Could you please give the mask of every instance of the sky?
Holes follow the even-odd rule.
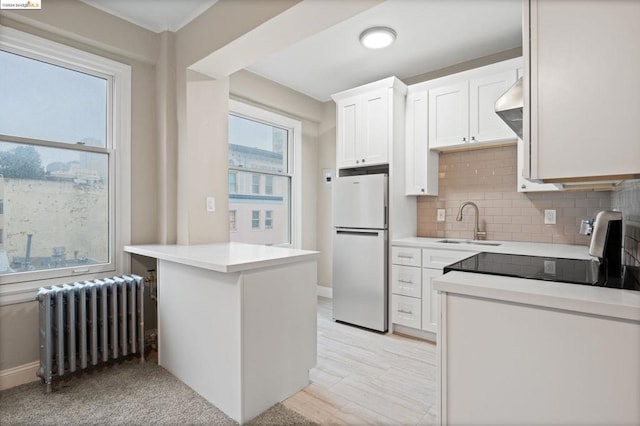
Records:
[[[273,127],[269,125],[232,115],[229,115],[229,143],[267,150],[272,150],[272,135]]]
[[[105,79],[74,71],[6,52],[0,50],[0,120],[0,134],[71,143],[92,138],[97,146],[105,146],[107,115],[107,83]],[[56,161],[68,161],[68,151],[47,149],[40,150],[43,157],[43,165]],[[0,151],[14,146],[7,144],[0,144]]]

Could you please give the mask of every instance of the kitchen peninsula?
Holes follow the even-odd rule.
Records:
[[[222,243],[202,245],[140,245],[124,247],[127,252],[157,259],[158,291],[158,363],[235,420],[242,424],[308,385],[308,372],[316,363],[316,285],[318,252],[238,243]]]

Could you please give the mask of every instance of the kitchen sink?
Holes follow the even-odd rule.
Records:
[[[502,244],[501,243],[472,240],[461,240],[443,239],[445,240],[440,240],[436,242],[438,243],[455,244],[470,244],[474,245],[495,246],[499,246]]]

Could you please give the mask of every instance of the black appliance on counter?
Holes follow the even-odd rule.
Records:
[[[638,279],[638,271],[629,266],[621,266],[622,238],[622,217],[620,212],[608,211],[600,211],[592,221],[584,221],[580,232],[590,235],[593,231],[589,254],[598,258],[598,260],[578,259],[570,259],[482,252],[445,267],[443,272],[456,271],[478,273],[577,284],[633,290],[640,291],[640,283]]]

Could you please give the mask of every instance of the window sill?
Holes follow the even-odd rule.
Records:
[[[116,275],[115,270],[110,271],[103,271],[99,273],[83,275],[71,276],[41,280],[0,285],[0,306],[36,301],[36,295],[40,287],[47,287],[53,285],[61,285],[65,283],[79,282],[104,278],[104,277]]]

